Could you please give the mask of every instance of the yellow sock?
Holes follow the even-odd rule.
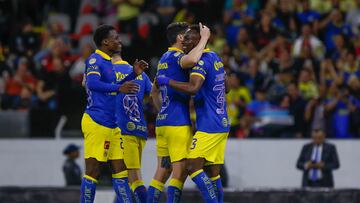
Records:
[[[159,190],[159,191],[163,191],[164,187],[164,183],[161,182],[157,180],[153,179],[152,179],[150,183],[150,187],[151,186]]]
[[[220,179],[220,175],[213,177],[210,178],[211,181],[217,181],[215,180]]]
[[[189,176],[192,178],[203,172],[203,169],[199,169],[201,170],[196,171]]]
[[[169,186],[173,186],[181,190],[183,189],[183,187],[184,183],[179,180],[175,179],[171,179],[169,183]]]
[[[134,181],[132,184],[131,182],[131,187],[132,191],[135,191],[136,188],[140,186],[143,186],[144,184],[143,180],[138,180]]]
[[[128,173],[127,170],[123,170],[125,171],[118,172],[120,173],[112,174],[112,178],[124,178],[128,177]]]
[[[96,183],[99,183],[97,182],[99,181],[94,178],[90,176],[86,175],[82,176],[86,179],[87,179]]]

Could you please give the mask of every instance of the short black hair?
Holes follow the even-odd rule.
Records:
[[[194,24],[189,27],[191,31],[193,31],[199,34],[200,34],[200,26],[198,24]]]
[[[187,23],[185,22],[176,22],[168,25],[167,28],[166,33],[167,39],[170,45],[175,44],[176,42],[177,36],[180,34],[184,34],[189,27]]]
[[[113,26],[109,25],[102,25],[100,26],[96,29],[94,33],[93,38],[94,41],[96,46],[99,47],[100,47],[103,40],[107,38],[111,30],[115,30],[115,28]]]

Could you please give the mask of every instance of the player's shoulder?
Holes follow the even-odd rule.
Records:
[[[98,64],[102,62],[102,57],[98,54],[94,52],[95,53],[93,53],[86,59],[85,63],[89,65],[91,65]]]
[[[129,69],[133,69],[133,66],[128,63],[128,62],[124,60],[119,60],[121,61],[117,61],[112,64],[115,66]]]
[[[167,58],[170,59],[178,58],[182,56],[183,54],[184,56],[184,52],[181,50],[177,48],[171,47],[167,49],[169,50],[163,55]]]
[[[218,54],[216,52],[212,51],[209,49],[205,49],[202,55],[205,59],[206,58],[216,59],[220,58]]]

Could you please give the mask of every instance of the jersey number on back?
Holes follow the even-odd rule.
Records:
[[[160,88],[162,99],[162,104],[160,112],[163,112],[169,105],[170,101],[168,96],[167,95],[167,87],[165,86],[161,86]]]
[[[138,103],[138,99],[136,95],[125,95],[125,96],[123,99],[123,106],[126,114],[132,121],[139,122],[140,120],[140,113]]]
[[[87,108],[91,107],[93,103],[91,91],[90,90],[86,88],[87,96]]]
[[[213,91],[214,91],[218,92],[217,97],[217,104],[219,104],[218,108],[216,109],[216,113],[219,114],[224,114],[225,112],[225,84],[223,83],[221,84],[216,85],[213,87]]]

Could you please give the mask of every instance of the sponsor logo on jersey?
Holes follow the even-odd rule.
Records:
[[[225,127],[229,126],[228,125],[228,120],[225,118],[223,118],[222,121],[222,125]]]
[[[133,122],[128,122],[127,124],[127,128],[130,132],[131,131],[135,130],[136,126]]]

